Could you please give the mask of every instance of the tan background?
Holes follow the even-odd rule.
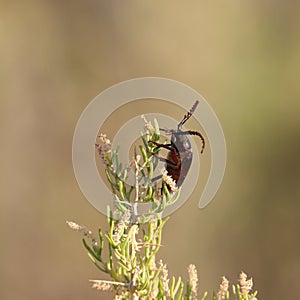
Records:
[[[214,201],[204,210],[196,209],[198,198],[191,198],[183,208],[175,213],[166,228],[160,255],[167,263],[171,274],[186,276],[186,266],[192,262],[198,266],[201,290],[217,288],[220,277],[224,275],[234,281],[241,269],[253,277],[261,299],[294,299],[299,293],[300,244],[299,235],[300,187],[299,183],[300,167],[300,100],[300,5],[298,1],[183,1],[71,1],[3,1],[0,8],[0,56],[1,196],[0,299],[44,299],[112,299],[89,288],[88,278],[103,278],[87,258],[78,235],[66,228],[65,219],[71,219],[87,225],[94,230],[99,226],[105,227],[105,218],[96,211],[81,194],[73,174],[71,158],[71,146],[74,127],[82,111],[92,98],[104,89],[123,80],[143,76],[159,76],[171,78],[188,84],[201,93],[213,106],[223,125],[228,147],[228,165],[223,184]]]

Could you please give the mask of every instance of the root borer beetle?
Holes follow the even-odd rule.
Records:
[[[191,130],[183,131],[182,128],[186,121],[191,117],[200,101],[196,101],[190,110],[186,113],[181,121],[178,125],[177,129],[160,129],[161,131],[171,135],[170,143],[164,144],[156,142],[152,142],[156,147],[156,149],[163,148],[169,150],[166,158],[158,157],[158,159],[165,162],[166,166],[167,174],[176,182],[176,186],[179,187],[182,185],[191,166],[193,156],[191,144],[190,140],[188,139],[188,135],[194,135],[199,136],[202,142],[202,146],[201,153],[203,153],[205,146],[205,139],[200,132]]]

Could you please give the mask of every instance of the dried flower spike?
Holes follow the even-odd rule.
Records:
[[[162,274],[161,272],[161,277],[162,285],[163,289],[166,294],[167,295],[169,296],[170,295],[169,284],[168,271],[167,266],[165,263],[164,265],[161,259],[159,263],[160,264],[161,270]]]
[[[247,275],[243,272],[241,272],[239,279],[239,281],[241,289],[242,295],[244,296],[248,295],[251,290],[253,286],[253,282],[252,278],[251,278],[247,280]]]
[[[89,230],[84,226],[82,226],[72,221],[66,221],[67,225],[73,230],[81,233],[88,238],[93,239],[94,239],[91,231]]]
[[[104,144],[109,151],[111,147],[111,141],[108,139],[106,134],[102,134],[102,132],[99,136],[100,140],[103,144],[103,146]]]
[[[224,300],[226,299],[226,295],[229,287],[229,282],[224,275],[222,278],[222,282],[221,282],[219,290],[217,294],[217,300]]]
[[[191,264],[188,267],[189,281],[192,293],[193,298],[191,299],[196,299],[197,295],[198,283],[198,278],[197,271],[195,265]]]
[[[154,128],[151,123],[151,122],[146,119],[145,115],[141,115],[141,118],[144,120],[145,124],[145,129],[151,132],[155,129]]]
[[[177,190],[178,189],[176,185],[176,182],[171,178],[173,177],[169,176],[167,171],[165,170],[163,173],[163,180],[170,188],[170,189],[172,192]]]

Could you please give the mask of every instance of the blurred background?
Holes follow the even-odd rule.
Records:
[[[203,95],[215,110],[223,126],[228,148],[228,159],[226,173],[221,187],[213,202],[203,210],[196,209],[199,197],[193,197],[179,210],[173,214],[165,229],[162,249],[159,255],[168,265],[170,274],[186,278],[188,263],[196,264],[200,276],[200,291],[217,289],[223,274],[233,282],[242,270],[254,278],[254,287],[259,290],[259,299],[294,299],[299,292],[300,242],[300,201],[300,83],[300,3],[296,1],[190,1],[186,3],[179,1],[98,1],[94,0],[76,1],[4,1],[0,1],[0,80],[1,194],[0,224],[1,236],[0,259],[0,300],[25,299],[112,299],[111,295],[91,289],[88,279],[104,278],[89,261],[81,242],[81,236],[67,228],[65,220],[75,220],[95,231],[99,227],[106,228],[106,218],[93,208],[81,193],[73,173],[71,154],[72,138],[77,120],[88,103],[103,90],[120,81],[143,76],[167,77],[187,84]]]

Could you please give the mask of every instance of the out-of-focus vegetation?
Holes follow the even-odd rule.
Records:
[[[92,98],[104,89],[119,81],[142,76],[158,76],[171,78],[186,83],[201,93],[214,108],[224,128],[228,149],[228,164],[224,181],[214,201],[204,210],[195,209],[199,198],[194,196],[172,216],[172,225],[166,224],[160,255],[168,265],[169,272],[179,276],[191,261],[197,266],[202,289],[217,289],[216,279],[224,275],[233,282],[241,269],[255,279],[255,289],[259,290],[259,299],[292,299],[299,293],[298,272],[300,265],[299,215],[300,207],[300,121],[299,117],[300,107],[300,4],[296,1],[229,1],[214,2],[192,1],[188,2],[168,1],[163,3],[134,1],[15,1],[0,1],[0,65],[1,193],[0,223],[2,240],[0,254],[0,299],[99,299],[98,292],[90,289],[87,279],[97,277],[98,273],[87,261],[77,236],[69,233],[64,220],[73,219],[96,228],[105,226],[106,218],[98,213],[81,194],[73,174],[71,156],[72,137],[75,125],[82,111]]]

